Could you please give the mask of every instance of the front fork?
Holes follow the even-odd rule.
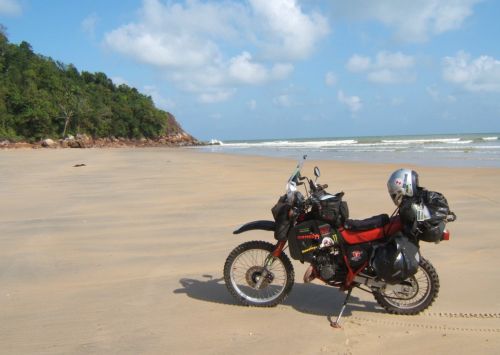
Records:
[[[275,259],[278,258],[281,254],[283,250],[286,245],[286,240],[284,241],[280,241],[277,243],[275,248],[273,252],[266,257],[261,276],[258,280],[255,286],[255,289],[259,290],[262,286],[263,281],[268,277],[269,273],[269,269],[272,265]]]

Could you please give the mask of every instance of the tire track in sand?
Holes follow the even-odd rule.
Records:
[[[432,330],[451,331],[465,333],[500,333],[500,325],[494,324],[483,324],[490,323],[496,319],[500,319],[500,313],[474,313],[452,312],[426,312],[421,314],[418,319],[413,316],[395,315],[401,320],[393,320],[386,318],[376,317],[358,316],[354,315],[349,318],[354,321],[369,322],[389,326]],[[451,324],[431,324],[424,319],[426,318],[448,319],[451,320]],[[474,326],[471,326],[470,322],[474,322]]]

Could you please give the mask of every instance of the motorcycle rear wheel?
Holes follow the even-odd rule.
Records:
[[[226,286],[231,294],[240,302],[244,305],[262,307],[272,307],[284,301],[290,292],[294,282],[294,272],[293,267],[287,255],[283,253],[272,261],[272,264],[267,267],[267,273],[265,270],[266,261],[276,247],[270,243],[262,241],[250,241],[237,246],[229,255],[226,260],[224,267],[224,277]],[[265,278],[262,282],[259,289],[256,288],[263,274]]]
[[[403,315],[415,315],[430,307],[438,295],[440,285],[438,275],[432,264],[424,258],[421,258],[417,273],[400,284],[392,285],[388,285],[381,289],[374,291],[374,296],[377,302],[389,313]]]

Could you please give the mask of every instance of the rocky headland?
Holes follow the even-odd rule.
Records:
[[[202,145],[206,144],[197,140],[197,139],[185,132],[178,132],[152,139],[150,138],[132,139],[120,137],[98,138],[93,138],[84,134],[78,134],[75,136],[70,135],[64,139],[54,140],[49,138],[33,143],[21,141],[22,142],[13,142],[6,140],[0,141],[0,149],[24,149],[29,148],[33,149],[44,148],[50,148],[54,149],[61,148],[110,148],[133,147],[164,147],[194,146]]]

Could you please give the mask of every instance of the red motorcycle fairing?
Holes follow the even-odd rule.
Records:
[[[395,217],[386,225],[381,227],[363,231],[347,230],[341,227],[338,230],[344,239],[347,244],[357,244],[369,242],[377,240],[393,234],[397,232],[402,230],[402,225],[399,217]]]

